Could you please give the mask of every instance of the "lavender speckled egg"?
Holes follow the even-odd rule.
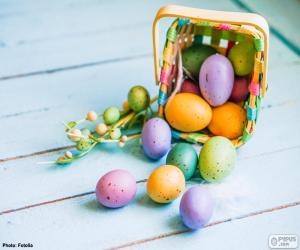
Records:
[[[210,105],[214,106],[218,106],[224,104],[229,98],[231,94],[233,86],[234,80],[234,72],[233,67],[231,63],[225,56],[218,54],[214,54],[206,59],[202,65],[200,71],[199,76],[199,80],[200,90],[202,95]]]
[[[144,153],[150,158],[156,160],[162,157],[168,152],[171,147],[171,130],[167,122],[160,118],[152,118],[144,124],[144,126],[142,130],[142,142]]]
[[[199,186],[193,186],[185,192],[181,199],[180,208],[179,208],[182,221],[187,227],[195,230],[200,228],[207,224],[211,217],[213,213],[214,207],[214,202],[209,190],[206,188]]]
[[[102,176],[98,182],[96,188],[96,198],[103,206],[111,208],[117,208],[122,207],[126,205],[132,201],[135,196],[137,188],[135,179],[127,170],[118,169],[109,172]]]

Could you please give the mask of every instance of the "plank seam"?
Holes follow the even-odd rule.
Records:
[[[246,214],[234,217],[221,220],[210,223],[203,227],[203,229],[225,223],[230,222],[235,220],[239,220],[247,218],[277,211],[284,209],[293,207],[298,206],[300,205],[300,201],[297,201],[289,203],[270,208],[253,212]],[[182,234],[193,231],[189,229],[182,229],[184,230],[175,231],[168,233],[162,234],[148,238],[134,241],[124,244],[115,247],[107,248],[107,250],[113,250],[126,248],[146,243],[153,241],[162,239]]]
[[[57,73],[58,72],[73,70],[80,69],[97,66],[105,64],[115,63],[125,61],[129,61],[142,58],[146,58],[152,56],[152,53],[144,53],[146,54],[141,54],[133,56],[122,57],[109,59],[85,63],[81,64],[73,65],[62,67],[45,70],[35,71],[31,72],[5,76],[0,77],[0,81],[4,81],[18,78],[22,78],[40,75]]]
[[[6,214],[20,211],[37,207],[45,205],[47,205],[63,201],[77,198],[86,196],[91,195],[95,193],[95,191],[89,191],[87,192],[86,192],[70,196],[68,196],[52,200],[38,203],[34,204],[28,205],[21,207],[13,209],[5,210],[1,212],[0,211],[0,216]],[[143,179],[136,181],[137,184],[146,182],[148,180],[146,179]]]
[[[10,161],[22,159],[26,158],[33,157],[41,155],[50,153],[55,152],[62,150],[71,149],[77,147],[74,145],[68,145],[66,146],[65,146],[49,149],[44,150],[28,154],[20,155],[6,158],[0,159],[0,164],[3,163]]]
[[[0,159],[0,164],[3,163],[10,161],[22,159],[26,158],[33,157],[49,153],[54,152],[60,151],[61,150],[74,148],[77,146],[73,145],[68,145],[66,146],[49,149],[44,150],[27,154],[20,155],[4,158]],[[282,106],[290,104],[296,101],[292,100],[291,101],[287,101],[276,104],[271,104],[264,106],[262,106],[262,110],[279,107]],[[291,148],[286,148],[289,149]],[[296,147],[298,147],[297,145]],[[272,153],[271,151],[270,153]]]

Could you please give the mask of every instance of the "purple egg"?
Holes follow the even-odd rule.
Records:
[[[218,106],[224,104],[229,98],[231,94],[233,86],[234,80],[234,71],[233,67],[231,63],[225,56],[218,54],[214,54],[206,59],[202,65],[200,70],[199,77],[199,82],[200,90],[202,95],[210,105],[214,106]]]
[[[180,93],[191,93],[195,94],[199,96],[201,96],[200,90],[198,85],[196,85],[193,81],[186,79],[182,84]]]
[[[144,126],[142,130],[142,137],[141,135],[144,153],[150,158],[156,160],[162,157],[168,152],[171,147],[171,130],[167,122],[164,120],[160,118],[152,118],[144,124]]]
[[[96,188],[96,197],[99,202],[104,206],[111,208],[117,208],[122,207],[128,204],[135,196],[137,188],[135,179],[127,170],[118,169],[109,172],[102,176],[98,182]]]
[[[249,86],[248,81],[246,77],[236,77],[234,83],[234,84],[230,98],[230,100],[234,102],[238,102],[245,101],[247,98],[249,94]]]
[[[180,212],[181,218],[183,222],[187,227],[195,230],[200,228],[204,226],[210,219],[213,213],[214,207],[214,202],[210,193],[207,189],[200,186],[193,186],[185,192],[181,199],[180,206]]]

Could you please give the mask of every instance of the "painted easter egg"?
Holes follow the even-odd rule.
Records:
[[[130,108],[135,111],[138,112],[145,109],[149,106],[150,102],[150,96],[147,90],[142,86],[135,86],[131,88],[128,94],[128,103]]]
[[[199,160],[199,167],[201,176],[207,181],[212,182],[216,182],[220,181],[224,178],[229,175],[234,167],[236,160],[236,151],[231,141],[225,137],[219,136],[215,136],[208,140],[204,145],[200,153]]]
[[[195,94],[199,96],[201,96],[200,90],[198,84],[194,83],[192,80],[186,79],[182,84],[180,93],[191,93]]]
[[[221,106],[214,108],[213,107],[213,112],[212,119],[209,125],[208,124],[208,129],[215,135],[224,136],[230,139],[234,139],[242,135],[243,133],[246,121],[246,112],[243,108],[236,104],[231,102],[227,102]]]
[[[204,45],[195,44],[190,47],[183,50],[182,56],[182,60],[183,66],[189,73],[191,73],[194,78],[198,79],[200,67],[206,58],[216,53],[216,51],[214,48]]]
[[[208,125],[211,120],[212,114],[211,108],[205,100],[198,96],[194,94],[188,93],[179,93],[169,100],[165,108],[165,116],[169,124],[174,128],[180,131],[187,132],[193,132],[198,131],[204,128]]]
[[[255,56],[255,49],[253,44],[251,43],[244,42],[240,42],[231,49],[228,55],[228,57],[232,64],[234,69],[235,74],[239,76],[243,76],[247,75],[252,72],[254,64]]]
[[[144,124],[141,136],[143,148],[145,155],[154,160],[158,159],[162,157],[168,152],[171,147],[171,130],[169,126],[166,121],[160,118],[152,118]]]
[[[212,216],[214,209],[214,201],[210,192],[208,189],[198,185],[192,187],[185,192],[181,199],[180,206],[179,210],[181,218],[185,226],[189,228],[194,230],[202,228],[209,221]]]
[[[214,106],[218,106],[224,104],[229,98],[231,94],[233,86],[234,80],[234,71],[232,65],[228,59],[224,56],[219,54],[215,54],[207,58],[202,65],[200,70],[199,79],[200,90],[203,97],[210,105]]]
[[[184,175],[186,180],[189,180],[193,175],[197,166],[198,162],[198,158],[197,153],[193,146],[187,143],[177,143],[169,152],[167,156],[166,163],[166,164],[171,165],[173,165],[177,167],[182,171]]]
[[[147,192],[150,198],[156,202],[161,203],[168,203],[172,201],[178,197],[185,188],[185,179],[183,174],[181,170],[175,166],[169,165],[162,165],[153,171],[148,179],[147,184]]]
[[[249,94],[249,86],[247,78],[243,77],[236,77],[234,81],[234,83],[231,95],[229,100],[235,102],[240,102],[244,101],[248,98]]]
[[[132,201],[135,196],[137,188],[135,179],[127,170],[118,169],[109,172],[102,176],[98,182],[96,188],[96,196],[98,201],[103,205],[110,208],[115,208],[122,207],[126,205]]]

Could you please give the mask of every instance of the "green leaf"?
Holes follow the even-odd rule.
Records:
[[[73,121],[71,121],[67,123],[66,126],[66,132],[68,132],[69,131],[77,125],[77,122]]]

